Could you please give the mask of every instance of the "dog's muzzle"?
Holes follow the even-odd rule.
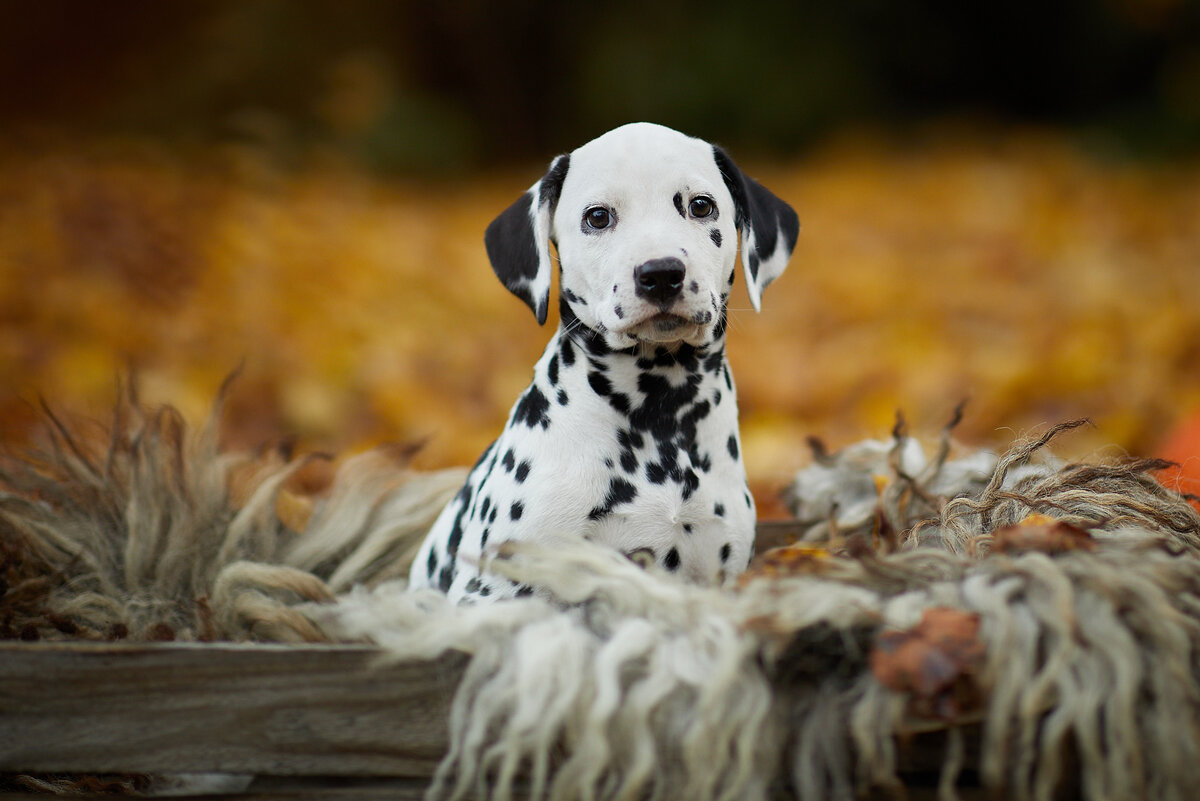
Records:
[[[657,304],[665,309],[682,291],[685,274],[684,264],[677,258],[670,257],[650,260],[634,268],[635,291],[637,296]]]

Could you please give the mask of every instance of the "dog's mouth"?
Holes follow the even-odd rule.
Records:
[[[694,340],[701,336],[710,319],[704,319],[705,314],[686,316],[669,312],[657,312],[625,328],[622,333],[637,341],[663,343]]]

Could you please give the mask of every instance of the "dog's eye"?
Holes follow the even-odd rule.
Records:
[[[601,230],[609,227],[612,221],[612,217],[609,210],[600,206],[596,206],[587,209],[584,213],[584,222],[591,228],[597,230]]]
[[[692,217],[699,218],[704,218],[710,216],[716,207],[711,199],[705,196],[697,196],[691,200],[689,207],[689,211]]]

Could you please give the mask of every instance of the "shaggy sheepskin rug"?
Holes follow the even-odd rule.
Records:
[[[536,596],[483,606],[451,607],[439,593],[408,593],[402,579],[427,527],[461,483],[463,471],[413,472],[403,448],[371,450],[333,466],[321,456],[223,452],[216,443],[220,404],[207,424],[192,432],[171,408],[146,409],[128,392],[104,432],[65,423],[48,411],[44,451],[5,459],[0,469],[0,637],[7,639],[373,641],[395,660],[431,659],[452,650],[471,655],[451,707],[449,748],[428,792],[431,798],[678,799],[855,798],[872,791],[904,793],[898,774],[898,741],[921,730],[945,730],[940,791],[949,799],[964,763],[975,765],[978,784],[1014,798],[1049,799],[1066,790],[1089,799],[1192,799],[1200,770],[1200,514],[1152,478],[1164,463],[1065,464],[1049,455],[1046,445],[1070,423],[1000,454],[969,452],[954,458],[949,425],[929,455],[899,424],[891,437],[831,453],[813,441],[814,459],[787,491],[801,541],[762,553],[735,587],[700,589],[575,540],[559,549],[500,546],[489,556],[491,569],[538,588]]]

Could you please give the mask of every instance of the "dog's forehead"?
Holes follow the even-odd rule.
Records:
[[[723,184],[711,144],[666,127],[647,123],[633,123],[610,131],[573,151],[563,190],[563,195],[629,188],[647,190],[669,188],[673,191],[688,185],[704,185],[711,189]]]

